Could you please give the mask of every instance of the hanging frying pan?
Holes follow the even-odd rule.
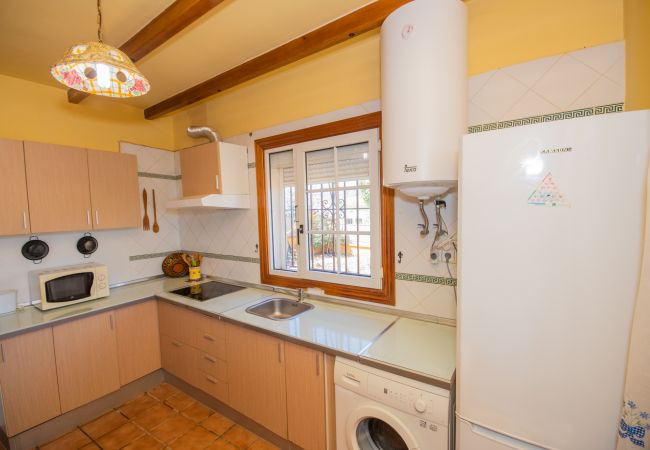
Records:
[[[98,240],[89,233],[85,233],[78,241],[76,246],[78,251],[83,254],[85,258],[89,258],[91,254],[95,252],[98,248]]]
[[[49,247],[47,243],[41,240],[36,236],[31,236],[29,240],[22,246],[21,252],[24,257],[29,260],[33,261],[34,264],[38,264],[42,262],[43,258],[47,256],[49,252]]]

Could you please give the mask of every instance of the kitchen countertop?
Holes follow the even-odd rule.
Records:
[[[0,339],[27,331],[64,322],[84,316],[113,309],[155,297],[205,313],[226,321],[280,336],[382,369],[443,387],[449,388],[455,365],[455,328],[448,326],[368,310],[363,308],[337,304],[307,298],[314,308],[291,320],[275,321],[247,313],[246,308],[269,296],[289,296],[269,290],[249,287],[211,300],[200,302],[168,292],[190,284],[183,279],[158,278],[113,288],[109,297],[47,311],[31,306],[0,316]]]

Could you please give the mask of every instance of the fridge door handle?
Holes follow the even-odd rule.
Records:
[[[485,438],[501,444],[508,447],[524,450],[547,450],[547,447],[541,447],[525,441],[498,432],[458,417],[461,420],[469,424],[472,432]]]

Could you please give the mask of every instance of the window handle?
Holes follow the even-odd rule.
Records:
[[[304,226],[305,225],[301,224],[297,227],[297,244],[300,245],[300,234],[304,234]]]

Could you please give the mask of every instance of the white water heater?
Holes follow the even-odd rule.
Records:
[[[408,195],[423,199],[443,195],[457,184],[457,158],[462,136],[467,130],[467,19],[466,6],[459,0],[414,0],[393,12],[385,21],[381,29],[381,84],[383,184],[399,190]]]

